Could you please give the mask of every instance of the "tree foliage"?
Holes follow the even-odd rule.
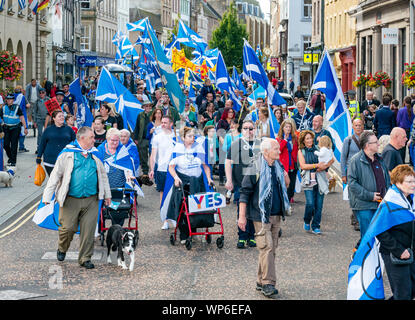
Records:
[[[215,29],[212,35],[212,38],[209,43],[209,48],[218,48],[222,55],[226,64],[229,69],[234,65],[241,72],[243,65],[243,39],[248,40],[249,36],[245,24],[239,23],[237,10],[233,1],[227,10],[224,14],[217,29]]]

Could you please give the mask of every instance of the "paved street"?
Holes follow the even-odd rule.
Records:
[[[162,231],[158,208],[158,195],[154,188],[144,186],[145,199],[139,199],[139,226],[140,238],[137,251],[134,272],[125,271],[113,264],[106,264],[106,252],[97,239],[93,261],[97,267],[91,271],[80,268],[77,262],[78,239],[76,235],[72,244],[66,260],[61,262],[56,261],[57,232],[39,228],[30,219],[34,210],[18,213],[0,226],[0,299],[24,298],[37,299],[78,299],[169,300],[174,299],[185,300],[198,299],[254,300],[267,298],[255,290],[256,273],[258,252],[256,248],[236,249],[236,208],[233,203],[222,212],[225,232],[225,244],[223,249],[217,249],[215,235],[211,245],[196,240],[190,252],[178,242],[173,247],[169,241],[169,231]],[[359,235],[350,225],[350,210],[347,203],[342,200],[339,186],[335,192],[326,196],[321,227],[323,235],[317,236],[303,231],[304,195],[299,193],[295,198],[294,212],[283,224],[283,234],[279,244],[277,263],[277,286],[280,300],[346,300],[347,272],[351,251]],[[28,138],[27,148],[32,152],[18,155],[18,165],[23,168],[12,189],[16,197],[10,195],[11,190],[0,186],[0,201],[10,207],[21,201],[21,206],[38,192],[29,176],[35,169],[34,138]],[[17,197],[24,189],[26,193],[26,199]],[[10,211],[2,205],[2,213]],[[390,296],[387,288],[386,297]],[[9,205],[11,199],[16,200]],[[224,192],[222,186],[219,191]]]

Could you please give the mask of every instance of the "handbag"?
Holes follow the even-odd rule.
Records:
[[[392,264],[397,265],[407,265],[412,264],[414,260],[413,257],[413,243],[413,233],[414,219],[412,222],[412,233],[411,244],[411,248],[407,248],[408,251],[410,255],[411,256],[407,259],[401,259],[393,255],[391,251],[390,253],[390,257]]]

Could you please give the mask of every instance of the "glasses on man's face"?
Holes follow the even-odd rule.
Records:
[[[255,129],[252,127],[246,127],[242,129],[245,130],[253,131]]]

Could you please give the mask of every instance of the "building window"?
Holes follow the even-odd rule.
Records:
[[[81,51],[91,51],[91,45],[90,47],[91,37],[91,29],[89,25],[83,25],[81,28],[80,48]]]
[[[311,19],[312,17],[312,0],[303,0],[303,18],[307,19]]]
[[[307,51],[308,51],[311,46],[312,42],[312,37],[310,36],[303,36],[303,53]]]
[[[81,10],[84,9],[90,9],[90,1],[88,0],[81,0],[80,2],[81,6]]]

